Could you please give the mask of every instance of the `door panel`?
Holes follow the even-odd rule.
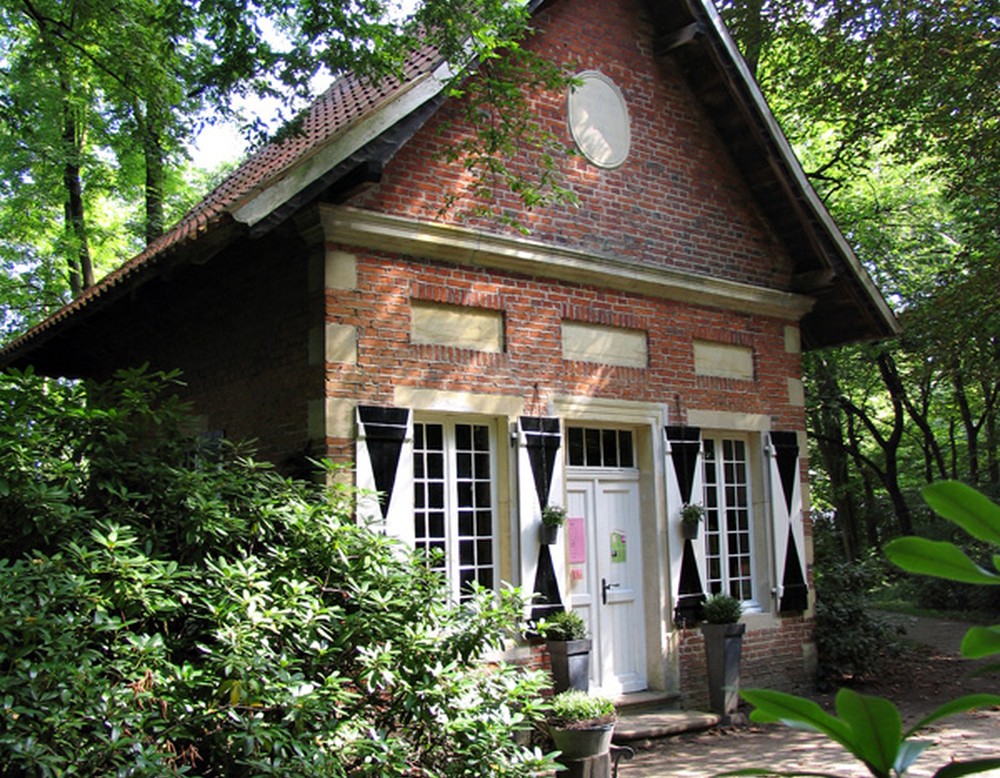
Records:
[[[567,484],[568,516],[584,519],[586,546],[585,563],[570,564],[572,606],[588,621],[594,645],[591,667],[591,686],[609,695],[646,689],[645,644],[642,603],[642,577],[638,485],[636,476],[570,475]]]

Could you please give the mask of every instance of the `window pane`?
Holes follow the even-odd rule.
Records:
[[[725,590],[744,600],[753,599],[753,584],[749,469],[745,441],[738,439],[718,439],[706,438],[703,442],[703,473],[705,516],[705,545],[708,585],[711,591]]]
[[[414,448],[415,539],[417,548],[430,552],[437,550],[444,555],[437,566],[450,582],[453,597],[463,598],[463,592],[473,580],[492,585],[494,578],[494,534],[492,444],[489,424],[447,423],[415,423]]]
[[[472,465],[473,467],[473,460],[471,455],[467,453],[458,453],[456,456],[456,473],[458,478],[471,478],[473,474]]]
[[[582,429],[578,428],[570,428],[568,431],[569,444],[568,448],[569,454],[569,465],[574,466],[582,466],[585,464],[584,449],[584,434]]]
[[[622,430],[620,433],[620,465],[624,468],[630,468],[634,467],[634,454],[632,434],[629,430]]]
[[[602,430],[602,445],[603,459],[602,463],[604,467],[618,467],[618,450],[617,452],[618,439],[616,430]]]
[[[586,466],[597,467],[601,466],[601,439],[600,430],[594,429],[587,429],[585,432],[585,462]]]

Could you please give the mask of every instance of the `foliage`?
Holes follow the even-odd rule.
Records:
[[[703,505],[699,504],[685,503],[681,509],[681,521],[683,525],[696,528],[703,518],[705,510]]]
[[[995,292],[1000,282],[1000,222],[997,218],[1000,129],[994,96],[1000,76],[996,10],[985,3],[863,0],[721,0],[720,7],[807,174],[864,265],[901,319],[903,334],[896,342],[814,351],[805,358],[811,461],[822,471],[816,483],[814,507],[829,510],[845,559],[857,559],[895,535],[920,533],[919,488],[928,482],[949,478],[963,480],[993,494],[1000,494],[1000,303]]]
[[[871,593],[884,579],[877,560],[869,558],[860,562],[829,562],[818,568],[816,578],[816,595],[815,637],[819,662],[819,679],[821,683],[876,674],[887,658],[898,654],[898,645],[894,641],[891,627],[873,614],[871,608]]]
[[[587,635],[587,627],[582,617],[576,611],[560,611],[540,622],[537,627],[539,634],[547,640],[554,641],[568,641],[585,639]]]
[[[931,742],[912,739],[915,734],[929,725],[946,717],[981,707],[1000,705],[1000,695],[987,693],[967,695],[948,702],[925,716],[904,733],[899,710],[888,700],[841,689],[835,700],[836,716],[827,713],[811,700],[769,690],[745,690],[741,695],[755,707],[750,719],[759,722],[779,722],[820,732],[838,743],[863,762],[871,774],[877,778],[904,775]],[[978,565],[953,544],[914,537],[898,538],[886,547],[886,553],[892,562],[909,571],[934,577],[987,585],[1000,585],[1000,555],[993,555],[993,571]],[[973,536],[1000,550],[1000,507],[975,490],[958,482],[939,482],[923,489],[924,499],[935,511]],[[964,657],[975,658],[1000,655],[1000,626],[970,628],[960,648]],[[935,776],[942,778],[972,774],[1000,768],[1000,759],[993,758],[966,762],[954,762],[936,771]],[[819,773],[778,773],[762,769],[736,771],[726,775],[823,775]]]
[[[278,141],[297,133],[316,84],[348,72],[376,81],[400,78],[412,51],[434,49],[452,65],[452,92],[466,94],[477,132],[453,146],[450,157],[469,171],[484,216],[500,214],[487,204],[502,190],[512,193],[519,208],[573,196],[558,184],[558,160],[566,145],[541,131],[521,86],[563,90],[570,81],[558,65],[546,62],[519,45],[530,31],[528,6],[499,0],[423,0],[406,17],[392,0],[345,3],[304,0],[253,0],[249,2],[147,3],[142,0],[32,0],[0,0],[0,50],[5,74],[0,92],[0,268],[15,293],[3,323],[22,329],[95,282],[98,277],[161,235],[194,201],[185,145],[206,123],[240,121],[249,137],[263,142],[271,126]],[[240,106],[247,97],[266,98],[277,116],[244,118]],[[525,149],[538,149],[536,163],[526,167],[517,162]]]
[[[564,728],[582,728],[609,724],[614,722],[617,716],[613,701],[607,697],[596,695],[591,695],[584,691],[575,689],[570,689],[553,696],[547,720],[550,726]]]
[[[718,592],[707,598],[703,605],[704,620],[710,624],[733,624],[738,622],[742,615],[742,606],[739,600],[725,592]]]
[[[544,525],[554,527],[561,527],[565,523],[566,515],[566,511],[565,507],[548,505],[542,511],[541,517]]]
[[[478,592],[467,604],[450,606],[440,578],[398,544],[349,519],[350,491],[284,478],[227,443],[201,441],[185,433],[191,421],[169,390],[176,377],[133,371],[106,385],[62,385],[23,374],[0,375],[0,530],[8,539],[0,567],[0,774],[152,775],[530,775],[553,767],[542,753],[516,745],[511,733],[541,719],[544,675],[483,662],[484,650],[502,645],[524,610],[516,591]]]

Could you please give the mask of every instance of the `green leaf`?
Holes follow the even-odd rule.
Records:
[[[917,740],[904,740],[899,749],[893,768],[898,775],[903,775],[925,750],[934,744],[933,741]]]
[[[892,541],[885,546],[885,555],[897,566],[909,572],[968,583],[995,585],[1000,583],[1000,575],[993,574],[976,564],[955,545],[947,542],[933,541],[916,537],[903,537]]]
[[[817,703],[801,697],[771,690],[757,689],[741,691],[741,696],[756,708],[751,715],[752,720],[760,722],[781,722],[792,726],[799,725],[822,733],[852,751],[850,727],[839,719],[825,712]]]
[[[980,492],[962,483],[955,481],[942,481],[926,486],[922,491],[923,498],[931,508],[943,517],[962,527],[967,533],[980,540],[1000,546],[1000,507]]]
[[[949,701],[933,711],[918,722],[906,734],[907,738],[930,723],[959,713],[963,713],[973,709],[985,707],[1000,706],[1000,695],[982,693],[963,696]]]
[[[940,769],[934,774],[934,778],[958,778],[962,776],[982,773],[988,770],[996,769],[1000,768],[1000,758],[992,758],[963,762],[953,762]]]
[[[976,626],[969,629],[963,638],[961,645],[961,652],[964,657],[975,659],[1000,654],[1000,624],[988,627]]]
[[[851,743],[849,750],[879,774],[888,775],[896,761],[902,738],[901,716],[895,705],[883,698],[858,693],[843,687],[835,697],[835,706],[840,718],[851,727]]]

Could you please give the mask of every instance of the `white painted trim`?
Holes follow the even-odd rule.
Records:
[[[588,283],[619,290],[746,313],[766,315],[797,322],[813,307],[814,300],[804,296],[667,268],[644,266],[633,260],[602,256],[516,237],[496,235],[463,227],[425,222],[347,207],[320,204],[320,215],[328,241],[383,251],[394,252],[451,262],[460,265],[499,269],[578,283]]]
[[[448,63],[444,63],[435,70],[418,78],[395,93],[388,102],[370,111],[359,119],[349,124],[343,131],[328,138],[318,150],[296,159],[292,167],[283,169],[278,174],[257,187],[249,195],[228,208],[236,221],[253,226],[351,155],[439,94],[454,73]]]
[[[760,414],[748,414],[733,412],[693,409],[688,411],[687,418],[689,426],[698,427],[704,430],[719,430],[741,432],[755,432],[762,433],[771,430],[771,417]]]
[[[408,407],[421,412],[456,413],[468,415],[476,415],[500,417],[515,419],[523,413],[524,399],[517,396],[493,395],[469,392],[448,391],[397,385],[394,389],[393,405],[400,407]]]
[[[553,397],[550,403],[550,415],[559,417],[565,420],[591,420],[612,423],[620,423],[624,424],[662,426],[668,423],[669,406],[662,404],[594,397],[557,395]]]

